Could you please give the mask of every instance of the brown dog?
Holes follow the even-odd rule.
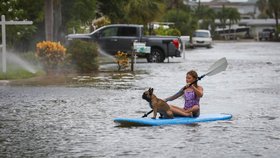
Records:
[[[172,118],[174,117],[172,111],[171,111],[169,106],[166,102],[161,99],[157,98],[153,93],[153,88],[149,88],[149,90],[144,92],[142,96],[142,98],[149,102],[150,104],[150,106],[153,110],[153,114],[154,114],[152,118],[155,119],[157,114],[158,111],[163,117],[164,118]]]

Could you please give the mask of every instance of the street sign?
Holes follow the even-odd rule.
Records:
[[[133,44],[133,48],[135,52],[140,53],[150,53],[151,51],[151,47],[150,46],[146,46],[146,43],[140,42],[134,42]]]
[[[5,16],[3,15],[1,16],[1,20],[0,24],[2,29],[2,45],[1,43],[0,48],[2,48],[2,69],[3,73],[6,73],[6,29],[6,25],[30,25],[34,23],[31,21],[5,21]]]

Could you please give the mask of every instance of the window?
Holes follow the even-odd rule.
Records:
[[[117,32],[118,28],[114,27],[110,28],[108,28],[103,30],[101,34],[102,37],[108,37],[113,36],[117,36]]]
[[[204,37],[208,38],[209,37],[209,33],[207,32],[195,32],[193,36],[194,37]]]
[[[118,30],[118,36],[137,36],[137,27],[119,27]]]

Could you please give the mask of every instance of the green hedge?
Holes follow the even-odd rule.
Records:
[[[96,43],[79,40],[72,40],[67,48],[67,52],[70,56],[72,62],[71,63],[76,67],[78,72],[83,73],[89,73],[95,71],[97,71],[99,66],[98,63],[97,56],[98,58],[98,47]]]
[[[163,27],[159,27],[159,28],[154,30],[156,35],[171,36],[180,36],[181,34],[181,33],[178,29],[174,28],[172,28],[164,29]]]

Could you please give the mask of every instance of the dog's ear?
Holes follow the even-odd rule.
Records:
[[[149,88],[149,94],[152,95],[153,93],[153,88]]]

